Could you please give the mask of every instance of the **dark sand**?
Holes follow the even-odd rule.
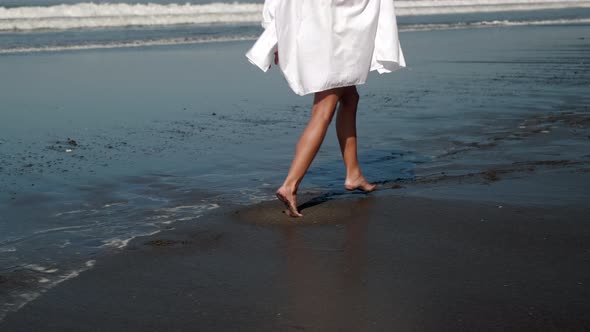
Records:
[[[52,289],[0,323],[1,331],[237,331],[519,331],[588,331],[590,327],[590,260],[588,208],[572,206],[546,208],[481,202],[433,199],[390,194],[313,200],[303,208],[304,218],[299,224],[282,214],[280,202],[270,202],[231,211],[218,212],[206,227],[185,225],[176,230],[134,240],[122,253],[101,259],[96,267]]]

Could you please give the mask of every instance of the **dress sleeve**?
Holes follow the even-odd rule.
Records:
[[[275,20],[275,12],[277,5],[280,0],[265,0],[263,8],[261,24],[264,30],[250,50],[246,54],[246,56],[251,63],[259,67],[262,71],[266,72],[270,67],[274,59],[274,53],[277,52],[278,43]]]

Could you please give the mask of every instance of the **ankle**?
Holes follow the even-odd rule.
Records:
[[[285,181],[281,187],[280,186],[279,190],[283,190],[287,193],[295,195],[297,191],[297,184],[292,183],[287,181]]]
[[[356,180],[363,177],[362,172],[361,173],[360,169],[353,169],[351,170],[347,170],[347,173],[346,180]]]

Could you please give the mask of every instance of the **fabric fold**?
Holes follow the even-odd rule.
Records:
[[[278,39],[277,37],[275,21],[275,11],[279,0],[265,0],[263,7],[261,24],[264,29],[263,32],[252,47],[246,54],[246,56],[250,62],[258,67],[265,72],[269,69],[274,59],[274,54],[277,50]]]
[[[405,60],[398,37],[398,32],[397,23],[393,1],[389,0],[381,0],[380,10],[378,17],[378,24],[375,39],[375,46],[371,63],[371,71],[377,70],[380,74],[392,72],[406,66]]]
[[[246,54],[246,56],[250,62],[258,67],[265,72],[269,69],[274,59],[274,53],[277,52],[277,47],[278,43],[275,24],[274,25],[274,20],[267,23],[267,27],[260,36],[252,47]]]

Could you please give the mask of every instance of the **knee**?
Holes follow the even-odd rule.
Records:
[[[334,110],[333,108],[319,107],[315,107],[313,110],[312,116],[321,121],[327,124],[329,124],[332,120],[334,114]]]
[[[312,107],[313,115],[329,120],[331,119],[334,113],[337,104],[341,96],[333,91],[328,90],[326,91],[319,92],[315,94],[314,102]]]

